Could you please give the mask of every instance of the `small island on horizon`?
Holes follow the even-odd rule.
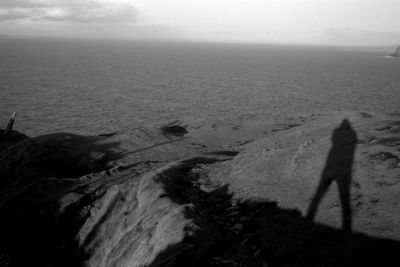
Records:
[[[397,46],[396,50],[397,51],[393,53],[389,56],[396,57],[400,57],[400,46]]]

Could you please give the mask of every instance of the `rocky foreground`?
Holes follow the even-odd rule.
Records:
[[[397,265],[400,247],[400,114],[348,113],[337,114],[316,114],[300,116],[253,116],[209,122],[175,122],[170,125],[134,128],[118,133],[104,133],[94,136],[84,136],[62,133],[31,138],[14,131],[0,140],[0,211],[1,217],[0,266],[383,266]]]

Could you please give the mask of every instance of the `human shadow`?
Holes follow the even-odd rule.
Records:
[[[400,248],[400,242],[393,240],[368,236],[362,233],[356,232],[347,233],[341,230],[313,222],[303,217],[299,210],[280,207],[277,202],[264,199],[241,199],[235,198],[229,184],[219,184],[211,190],[206,190],[209,180],[196,169],[205,164],[217,163],[221,160],[199,157],[183,161],[179,164],[159,174],[158,180],[163,186],[166,194],[161,197],[168,197],[171,201],[186,207],[184,214],[185,218],[190,220],[196,227],[190,229],[194,230],[179,242],[170,244],[158,253],[148,266],[153,267],[166,266],[170,267],[181,266],[247,266],[251,267],[262,266],[305,266],[309,267],[326,266],[332,267],[337,266],[379,266],[384,262],[397,262],[398,252]]]
[[[327,192],[330,186],[334,181],[337,183],[342,211],[342,229],[347,232],[351,232],[352,228],[352,215],[350,199],[350,189],[352,178],[352,167],[357,141],[357,134],[353,129],[350,122],[346,119],[344,119],[339,127],[334,130],[332,134],[332,145],[327,158],[326,164],[322,173],[320,181],[316,191],[307,211],[306,218],[313,221],[320,203]]]

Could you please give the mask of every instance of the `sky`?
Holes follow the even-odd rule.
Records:
[[[168,40],[220,42],[267,43],[334,45],[391,45],[400,43],[400,0],[0,0],[0,35],[21,36],[43,36],[101,38],[122,38],[152,40]]]

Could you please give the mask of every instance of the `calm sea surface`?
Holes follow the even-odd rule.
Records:
[[[252,45],[177,43],[159,43],[67,40],[13,39],[1,38],[0,46],[0,128],[4,128],[12,111],[18,111],[15,129],[33,135],[61,131],[80,133],[94,133],[121,130],[150,123],[167,122],[178,118],[186,121],[262,114],[266,115],[333,112],[341,110],[351,110],[371,112],[400,112],[400,59],[384,58],[387,53],[340,48]]]

